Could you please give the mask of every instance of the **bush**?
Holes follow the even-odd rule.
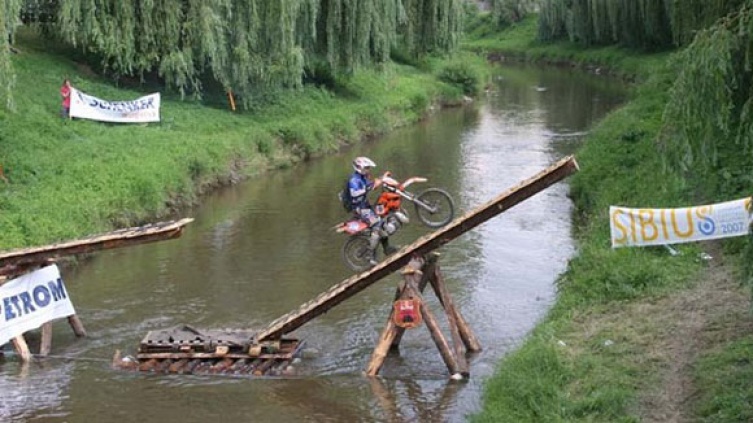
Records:
[[[450,84],[458,86],[462,89],[463,93],[467,95],[474,95],[481,91],[481,78],[480,74],[472,65],[465,62],[455,61],[441,68],[438,75],[439,79]]]

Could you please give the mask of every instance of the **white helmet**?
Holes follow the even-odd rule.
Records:
[[[356,157],[353,162],[353,167],[356,172],[363,175],[369,169],[376,167],[376,164],[370,159],[366,157]]]

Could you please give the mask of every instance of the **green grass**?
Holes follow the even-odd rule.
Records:
[[[630,422],[639,420],[635,410],[643,392],[656,385],[661,363],[652,356],[653,345],[661,342],[662,321],[643,321],[643,316],[630,309],[630,305],[667,297],[691,284],[700,267],[695,258],[700,250],[696,245],[685,244],[678,248],[683,254],[674,258],[661,248],[626,248],[614,250],[610,247],[608,209],[610,205],[646,207],[677,207],[692,204],[697,200],[693,184],[674,173],[666,172],[656,141],[662,124],[662,115],[674,75],[664,64],[669,54],[647,54],[611,47],[585,49],[568,43],[542,44],[535,41],[535,16],[505,31],[494,33],[476,28],[483,35],[465,40],[464,47],[476,51],[514,56],[525,60],[611,67],[618,74],[634,75],[644,82],[635,91],[630,102],[610,115],[592,129],[577,157],[581,170],[571,178],[571,194],[576,206],[578,253],[558,281],[558,299],[549,314],[519,348],[501,361],[494,376],[486,382],[483,409],[471,419],[480,422],[593,421]],[[740,407],[745,401],[739,401],[731,408]],[[612,314],[620,316],[614,321],[609,320]]]
[[[568,269],[558,282],[559,298],[547,317],[521,347],[501,362],[495,375],[486,383],[484,409],[474,417],[474,421],[627,421],[638,421],[630,412],[643,387],[650,387],[657,370],[647,356],[645,345],[634,344],[639,335],[629,336],[629,326],[610,326],[589,335],[584,334],[584,316],[607,314],[621,304],[665,295],[687,286],[698,268],[694,259],[698,250],[694,245],[681,245],[682,256],[672,257],[662,248],[628,248],[612,250],[609,243],[608,206],[613,205],[664,207],[687,205],[690,200],[690,192],[678,177],[663,173],[661,157],[657,153],[654,140],[659,129],[666,92],[664,86],[671,75],[662,75],[659,67],[652,71],[658,76],[638,91],[633,101],[605,118],[591,133],[577,156],[581,170],[571,180],[571,194],[576,204],[579,223],[578,240],[580,253],[569,264]],[[607,349],[603,344],[609,339],[616,345]],[[658,329],[650,325],[645,332]]]
[[[695,401],[696,414],[700,422],[734,422],[753,421],[753,386],[751,382],[753,378],[753,338],[749,335],[718,350],[701,357],[695,371],[696,379],[695,383],[699,388],[700,395]]]
[[[182,101],[176,94],[163,93],[161,123],[145,125],[110,124],[81,120],[65,121],[60,118],[59,88],[64,77],[69,77],[76,88],[104,99],[131,99],[144,95],[142,91],[116,87],[111,82],[99,78],[87,67],[70,60],[71,52],[45,42],[29,31],[21,31],[16,40],[21,53],[12,57],[17,78],[14,91],[15,111],[0,110],[0,160],[10,184],[0,183],[0,250],[24,247],[68,239],[164,217],[180,205],[194,202],[199,194],[209,187],[337,150],[344,145],[421,119],[434,103],[458,101],[462,87],[440,82],[434,73],[441,69],[443,61],[438,62],[436,70],[423,71],[410,66],[391,64],[381,71],[365,70],[338,80],[333,91],[310,86],[298,91],[283,93],[265,105],[250,111],[233,113],[215,100],[212,108],[194,99]]]
[[[517,350],[502,359],[494,376],[486,381],[483,409],[470,419],[480,422],[627,422],[640,421],[641,400],[662,386],[661,375],[672,355],[665,345],[673,311],[664,307],[697,281],[699,245],[685,244],[678,248],[683,254],[674,258],[661,248],[627,248],[612,250],[609,244],[608,206],[615,205],[646,207],[679,207],[703,201],[718,201],[750,195],[747,175],[729,175],[728,168],[740,168],[735,161],[750,160],[734,152],[724,157],[728,166],[712,172],[698,168],[686,176],[667,171],[657,145],[663,114],[675,73],[667,64],[670,53],[645,54],[616,47],[584,48],[565,42],[546,44],[536,42],[536,19],[535,15],[503,31],[495,31],[483,17],[470,25],[471,34],[463,44],[466,49],[495,56],[511,56],[519,60],[608,68],[611,73],[641,80],[630,102],[604,119],[591,131],[577,157],[581,170],[571,178],[571,194],[576,206],[578,253],[558,281],[558,299],[547,316]],[[695,396],[687,415],[699,422],[753,421],[753,392],[751,388],[753,343],[750,336],[742,335],[702,346],[700,359],[693,364]],[[750,265],[752,239],[735,238],[723,244],[733,274],[740,274],[738,267]]]
[[[668,52],[653,53],[649,54],[615,46],[607,46],[595,48],[586,48],[571,42],[544,43],[537,41],[538,15],[532,14],[503,31],[496,31],[489,27],[489,23],[479,23],[477,27],[473,28],[461,45],[464,49],[488,55],[492,57],[509,56],[519,60],[549,64],[558,64],[597,68],[604,73],[610,73],[630,78],[647,79],[654,68],[664,63],[668,56]]]

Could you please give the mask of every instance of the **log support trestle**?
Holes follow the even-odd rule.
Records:
[[[421,317],[430,333],[451,376],[456,379],[466,378],[470,375],[466,352],[477,352],[481,350],[480,344],[467,323],[460,313],[455,307],[452,298],[446,288],[438,262],[439,253],[430,253],[423,258],[415,256],[402,271],[403,280],[397,290],[394,301],[409,300],[419,300]],[[377,376],[390,350],[396,351],[405,332],[405,328],[397,324],[395,316],[395,308],[393,307],[378,341],[365,372],[367,376]],[[429,283],[439,300],[447,319],[450,333],[450,343],[440,329],[437,319],[423,300],[422,293]]]

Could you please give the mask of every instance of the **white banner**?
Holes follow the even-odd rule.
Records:
[[[52,265],[12,280],[0,286],[0,346],[15,337],[33,329],[39,328],[43,324],[52,320],[73,315],[75,312],[56,265]]]
[[[145,96],[132,101],[108,101],[97,98],[84,93],[72,87],[71,94],[70,116],[80,118],[109,122],[133,123],[140,122],[156,122],[160,121],[160,94],[156,93]]]
[[[612,247],[660,245],[699,241],[746,235],[749,231],[751,207],[751,197],[717,204],[675,209],[635,209],[610,206],[610,223]]]

